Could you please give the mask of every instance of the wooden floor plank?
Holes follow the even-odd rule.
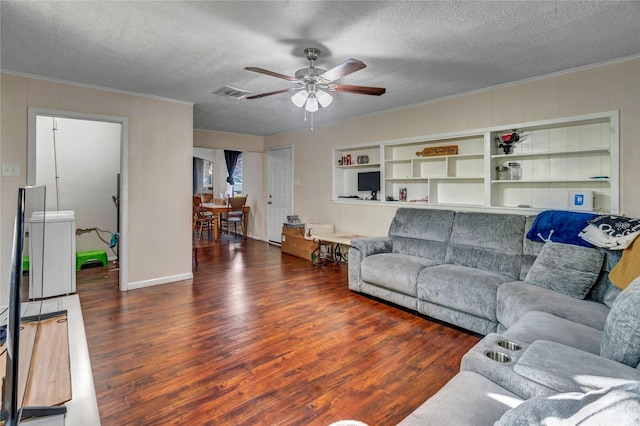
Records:
[[[112,268],[91,268],[78,272],[77,287],[80,294],[102,425],[327,425],[338,420],[358,419],[370,425],[395,425],[457,373],[461,356],[479,341],[478,337],[347,290],[347,265],[312,266],[311,262],[281,253],[279,248],[257,240],[225,239],[200,244],[193,280],[123,292],[118,291],[117,271]]]

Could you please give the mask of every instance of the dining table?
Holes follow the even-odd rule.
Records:
[[[219,236],[219,231],[220,215],[223,213],[227,213],[229,206],[228,204],[202,203],[201,206],[202,210],[208,211],[212,213],[216,219],[214,229],[214,240],[218,240]],[[243,238],[246,239],[247,237],[248,221],[248,217],[250,209],[246,204],[243,208]]]

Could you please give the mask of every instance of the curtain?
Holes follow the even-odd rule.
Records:
[[[203,171],[203,160],[199,158],[193,157],[193,178],[192,176],[193,182],[193,194],[202,193]]]
[[[224,150],[224,154],[227,167],[228,175],[227,181],[230,185],[234,185],[233,173],[235,169],[238,158],[242,152],[238,151]]]

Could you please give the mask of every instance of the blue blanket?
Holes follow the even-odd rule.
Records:
[[[534,221],[531,228],[528,232],[526,237],[531,240],[543,242],[551,241],[561,243],[577,245],[585,247],[593,247],[593,245],[579,237],[580,232],[589,224],[587,222],[597,216],[596,214],[588,213],[552,210],[540,212]]]

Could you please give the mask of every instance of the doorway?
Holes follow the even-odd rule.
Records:
[[[127,271],[127,156],[122,154],[127,151],[127,118],[102,116],[29,108],[28,156],[27,172],[29,185],[41,184],[47,187],[47,210],[74,210],[76,220],[76,247],[78,252],[93,250],[104,250],[109,260],[118,262],[119,289],[123,291],[128,290]]]
[[[267,236],[270,243],[281,244],[282,224],[287,221],[287,216],[292,214],[293,208],[293,165],[292,161],[293,155],[293,147],[289,146],[288,147],[272,148],[268,150],[268,175],[267,189],[268,193],[267,206]]]

